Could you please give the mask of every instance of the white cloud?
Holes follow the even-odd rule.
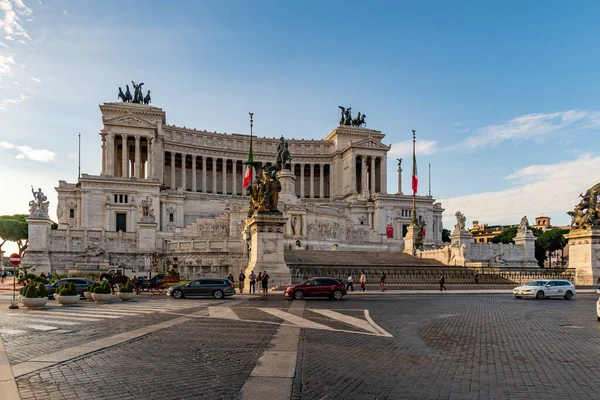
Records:
[[[399,142],[391,144],[391,149],[388,153],[389,156],[396,157],[407,157],[412,155],[412,149],[413,143],[411,139],[406,141]],[[440,150],[437,145],[438,141],[428,140],[417,140],[416,145],[416,151],[417,155],[429,155],[434,153]]]
[[[36,83],[40,83],[43,82],[39,79],[34,77],[30,77],[31,80]]]
[[[0,0],[0,10],[3,14],[2,19],[0,19],[0,32],[4,32],[6,40],[13,40],[16,36],[30,40],[31,39],[21,22],[21,17],[31,15],[31,10],[20,0]]]
[[[498,125],[491,125],[477,130],[475,135],[471,136],[459,143],[456,147],[460,148],[473,149],[481,146],[492,145],[492,146],[504,141],[520,142],[529,139],[535,139],[568,127],[571,129],[590,129],[600,125],[600,113],[594,112],[575,110],[543,114],[528,114],[513,119],[504,124]]]
[[[1,81],[4,76],[10,76],[12,71],[12,69],[15,64],[15,60],[13,55],[4,54],[0,54],[0,79]]]
[[[14,105],[23,103],[31,98],[31,96],[30,96],[22,94],[15,98],[1,99],[0,102],[0,111],[3,111],[7,109],[7,105]]]
[[[34,149],[28,146],[20,146],[16,145],[6,142],[0,142],[0,149],[11,150],[18,150],[18,153],[15,158],[18,159],[29,159],[34,161],[45,162],[43,163],[54,161],[56,157],[55,153],[49,150],[43,149]]]
[[[450,220],[454,224],[453,218],[456,211],[461,211],[471,220],[476,220],[487,223],[517,223],[523,215],[528,215],[530,219],[543,213],[546,215],[554,213],[567,219],[565,213],[573,208],[578,201],[578,195],[600,181],[600,177],[597,172],[600,168],[600,156],[583,155],[575,160],[545,165],[532,165],[519,170],[504,178],[514,182],[514,186],[506,190],[480,193],[440,200],[446,211],[444,215],[446,225],[450,226]]]

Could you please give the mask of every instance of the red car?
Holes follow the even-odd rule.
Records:
[[[313,277],[299,284],[295,284],[287,286],[284,293],[287,296],[297,300],[301,300],[306,297],[328,297],[332,299],[340,300],[346,293],[346,288],[343,282],[339,279],[323,277]]]

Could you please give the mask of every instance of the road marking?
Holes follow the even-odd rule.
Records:
[[[58,329],[60,328],[52,326],[44,325],[38,325],[34,324],[32,325],[25,325],[25,327],[37,330],[45,331],[49,331]]]
[[[235,320],[239,320],[240,319],[237,315],[231,308],[227,307],[219,306],[215,306],[217,307],[208,307],[209,311],[209,316],[212,318],[231,319]]]
[[[310,309],[311,312],[317,313],[326,317],[343,322],[344,323],[355,326],[361,329],[374,333],[379,334],[380,332],[375,328],[367,321],[357,318],[339,313],[335,311],[324,309]]]
[[[369,322],[372,326],[373,326],[378,330],[379,330],[381,335],[387,337],[393,337],[393,335],[392,335],[386,331],[374,322],[372,318],[370,317],[369,310],[364,310],[365,316],[365,317]]]
[[[10,329],[6,329],[2,328],[1,330],[0,328],[0,334],[8,334],[6,335],[13,334],[22,334],[26,333],[26,331],[20,330]]]
[[[257,308],[260,310],[270,314],[293,324],[305,328],[309,328],[325,330],[333,330],[333,328],[309,320],[301,317],[296,316],[287,312],[278,309],[270,308]]]
[[[62,311],[47,310],[43,311],[28,312],[31,313],[41,314],[39,313],[50,314],[68,316],[72,316],[74,315],[86,317],[100,318],[115,319],[121,318],[121,316],[110,315],[106,315],[92,312],[79,312],[79,310],[67,311]]]
[[[33,321],[41,323],[48,323],[60,325],[65,325],[69,326],[82,324],[79,322],[64,321],[58,320],[50,320],[36,319]]]
[[[59,315],[61,316],[56,316],[61,319],[72,320],[91,322],[101,321],[100,320],[99,318],[81,317],[75,315],[69,316]],[[44,311],[29,311],[25,314],[14,314],[12,313],[7,315],[13,316],[26,317],[30,316],[43,315],[47,317],[51,317],[49,314]]]

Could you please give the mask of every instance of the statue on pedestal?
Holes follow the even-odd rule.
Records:
[[[527,232],[529,228],[529,224],[526,216],[523,216],[521,220],[517,230],[519,234],[527,234]]]
[[[259,168],[257,169],[256,178],[252,185],[249,187],[248,191],[250,195],[250,207],[248,215],[249,218],[258,214],[281,214],[278,208],[279,193],[281,190],[281,184],[277,177],[277,173],[280,169],[276,166],[270,166],[265,169]]]
[[[139,205],[141,218],[140,219],[141,222],[153,222],[155,221],[155,217],[153,211],[152,207],[151,209],[152,204],[152,200],[150,196],[147,196],[146,199],[141,200]]]
[[[341,111],[341,117],[339,123],[340,126],[344,125],[347,126],[355,126],[357,127],[366,126],[365,117],[366,119],[366,114],[362,114],[358,111],[357,118],[352,119],[351,111],[352,107],[348,107],[346,108],[342,106],[338,106]]]
[[[457,223],[454,228],[453,234],[457,234],[460,232],[465,230],[466,218],[462,212],[458,211],[455,214],[455,215],[457,219]]]
[[[39,187],[37,193],[33,188],[33,186],[31,186],[32,193],[34,198],[35,199],[29,202],[29,206],[30,218],[42,218],[49,219],[48,211],[49,205],[49,201],[47,201],[47,197],[42,191]]]
[[[277,155],[276,164],[280,171],[281,170],[285,169],[290,165],[292,158],[288,148],[289,145],[287,141],[286,142],[283,136],[282,136],[278,145],[277,151],[278,151]]]
[[[581,201],[576,205],[573,211],[566,212],[572,217],[571,226],[575,228],[588,229],[594,227],[600,227],[600,203],[599,199],[600,193],[600,182],[586,191],[585,195],[580,194]]]

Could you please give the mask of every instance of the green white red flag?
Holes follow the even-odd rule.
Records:
[[[251,136],[250,142],[250,146],[248,156],[248,160],[246,165],[246,169],[244,177],[243,185],[242,189],[244,189],[251,183],[252,177],[252,165],[253,161],[252,144],[252,138]]]
[[[412,189],[414,194],[416,194],[418,190],[418,175],[417,168],[416,155],[413,148],[413,165],[412,184]]]

